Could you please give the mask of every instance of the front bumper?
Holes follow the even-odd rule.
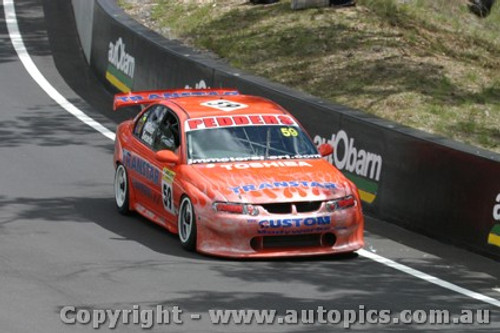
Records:
[[[266,212],[257,216],[241,215],[209,211],[199,213],[197,220],[198,235],[197,250],[202,253],[226,257],[254,258],[265,257],[309,256],[351,252],[362,248],[364,244],[363,236],[364,220],[360,206],[356,206],[331,213],[323,209],[317,212],[311,213],[281,214],[270,214]]]

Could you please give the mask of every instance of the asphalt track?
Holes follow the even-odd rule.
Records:
[[[218,259],[185,252],[175,236],[137,216],[125,217],[118,214],[114,206],[112,186],[113,173],[112,160],[113,142],[66,112],[35,83],[17,57],[7,32],[3,9],[0,4],[0,237],[0,332],[92,332],[93,328],[83,325],[64,325],[59,318],[60,308],[69,305],[90,309],[132,309],[135,304],[145,309],[161,305],[166,307],[179,306],[183,311],[184,324],[156,326],[150,332],[320,332],[345,331],[340,325],[211,325],[206,312],[210,309],[275,309],[282,313],[287,309],[304,310],[322,306],[327,309],[348,310],[360,308],[393,311],[442,309],[458,315],[462,309],[490,309],[490,325],[355,325],[351,330],[377,332],[393,331],[500,332],[500,308],[441,287],[361,256],[340,256],[300,259],[254,261],[238,261]],[[70,102],[111,130],[130,113],[111,113],[111,96],[88,70],[77,41],[68,1],[19,0],[15,4],[21,33],[31,58],[44,76]],[[366,250],[467,289],[500,300],[500,266],[498,262],[367,217]],[[137,332],[142,330],[136,325],[119,325],[118,332]],[[201,313],[201,320],[190,320],[189,313]]]

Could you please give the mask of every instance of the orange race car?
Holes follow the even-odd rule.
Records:
[[[334,149],[326,143],[316,148],[298,121],[280,106],[264,98],[242,95],[233,90],[174,90],[135,92],[115,95],[114,109],[140,104],[149,105],[132,120],[125,121],[118,126],[115,145],[114,160],[116,171],[114,183],[116,202],[119,211],[125,214],[133,210],[177,234],[183,247],[212,255],[231,257],[259,257],[315,255],[356,251],[363,246],[363,231],[364,221],[357,189],[341,172],[321,157],[331,155]]]

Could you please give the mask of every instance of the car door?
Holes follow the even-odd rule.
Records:
[[[134,151],[138,158],[142,159],[145,166],[149,171],[140,170],[136,171],[137,175],[137,180],[133,185],[145,207],[155,216],[151,216],[164,223],[169,222],[171,225],[176,223],[176,206],[175,195],[180,193],[177,182],[175,180],[178,168],[176,165],[159,162],[156,158],[156,152],[163,150],[169,150],[177,154],[180,146],[179,124],[179,120],[176,113],[163,104],[151,106],[138,121],[134,130],[134,136],[137,141],[137,147],[141,148]]]
[[[161,197],[161,202],[156,206],[156,211],[163,216],[165,216],[166,220],[172,224],[176,223],[177,210],[176,209],[177,206],[175,198],[179,198],[179,186],[176,178],[178,171],[178,165],[174,164],[162,163],[155,159],[154,163],[162,172],[161,186],[155,186],[155,193]],[[152,150],[155,153],[161,150],[170,150],[179,156],[180,140],[180,129],[179,120],[174,111],[164,106],[166,110],[164,116],[153,137]]]
[[[133,131],[133,144],[130,145],[130,150],[124,151],[124,157],[125,165],[129,173],[134,194],[138,203],[148,211],[149,215],[154,214],[153,219],[164,222],[164,216],[158,214],[159,212],[157,208],[161,203],[162,199],[158,189],[161,185],[162,179],[162,169],[155,157],[155,151],[153,150],[154,136],[166,113],[167,109],[161,103],[150,107],[142,114],[136,122]]]

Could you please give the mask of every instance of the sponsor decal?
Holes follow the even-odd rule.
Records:
[[[349,137],[347,133],[343,130],[339,130],[336,134],[332,134],[331,139],[328,140],[318,135],[314,136],[314,144],[319,145],[325,143],[331,144],[334,149],[333,155],[326,157],[328,161],[344,172],[345,176],[355,183],[359,191],[361,199],[367,203],[372,203],[376,198],[379,183],[383,165],[383,160],[382,156],[358,147],[354,139]]]
[[[268,182],[257,184],[250,184],[239,186],[229,188],[236,194],[263,190],[268,189],[293,188],[298,187],[315,188],[328,189],[332,190],[338,188],[334,183],[323,182],[297,181],[282,181],[278,182]]]
[[[287,229],[269,229],[271,228],[264,229],[260,229],[256,232],[260,235],[292,235],[303,234],[318,233],[332,229],[329,227],[313,227],[315,228],[299,229],[300,230],[292,229],[293,230]]]
[[[185,126],[186,132],[190,131],[214,128],[234,127],[243,126],[262,126],[266,125],[289,126],[294,126],[298,127],[298,124],[290,117],[286,115],[270,115],[263,114],[261,115],[245,115],[225,116],[221,116],[197,118],[193,118],[186,120]]]
[[[145,160],[138,156],[137,156],[126,150],[123,150],[123,160],[124,166],[128,169],[133,170],[146,179],[156,184],[160,184],[160,171],[154,166]]]
[[[163,168],[162,185],[162,201],[164,209],[170,213],[175,215],[175,209],[173,203],[173,183],[176,173],[173,171],[165,167]]]
[[[247,224],[258,224],[261,228],[256,232],[260,235],[292,235],[313,233],[317,233],[329,230],[331,229],[331,220],[330,216],[325,216],[325,217],[294,219],[266,220],[248,219]],[[294,229],[298,224],[301,229]],[[307,225],[307,229],[303,227]]]
[[[175,172],[165,167],[164,169],[163,167],[163,175],[162,179],[167,182],[167,183],[172,184],[176,174]]]
[[[235,157],[221,158],[195,159],[189,159],[187,164],[193,164],[210,163],[205,166],[208,168],[212,168],[216,166],[214,163],[241,162],[253,161],[276,160],[304,159],[316,159],[322,157],[318,154],[314,154],[310,155],[296,155],[294,156],[286,155],[268,156],[267,158],[264,156]],[[275,167],[296,166],[294,165],[286,165],[284,161],[280,161],[276,164],[275,162],[269,162],[264,166],[261,167]],[[251,165],[247,168],[259,168],[259,165],[250,163]],[[242,165],[243,163],[238,163],[239,167],[235,167],[237,168],[244,169],[248,167]],[[227,166],[221,166],[227,169]]]
[[[140,93],[131,93],[126,96],[117,96],[115,97],[118,101],[126,103],[129,102],[139,102],[144,101],[151,102],[157,100],[176,98],[189,97],[212,96],[232,96],[239,95],[239,91],[188,91],[170,92],[166,91],[164,92],[156,92],[148,94]]]
[[[488,244],[494,245],[500,247],[500,223],[498,223],[493,226],[488,236]],[[495,204],[493,208],[493,219],[498,222],[500,222],[500,193],[497,195]]]
[[[126,52],[126,46],[121,37],[114,43],[112,42],[109,43],[108,56],[108,67],[106,73],[106,79],[114,86],[122,92],[130,92],[131,90],[135,72],[135,58]]]
[[[145,184],[136,180],[133,180],[132,182],[135,189],[156,204],[159,203],[159,196],[152,191],[150,187],[149,187]]]
[[[236,170],[253,169],[257,169],[277,167],[312,167],[312,165],[304,161],[285,160],[285,161],[258,162],[241,163],[223,164],[209,164],[205,167],[209,168],[213,168],[216,166],[229,170],[238,169]]]
[[[259,227],[263,229],[272,228],[270,229],[277,228],[291,228],[310,227],[326,225],[331,225],[331,216],[323,216],[321,217],[294,218],[276,219],[272,219],[262,220],[258,222]]]

